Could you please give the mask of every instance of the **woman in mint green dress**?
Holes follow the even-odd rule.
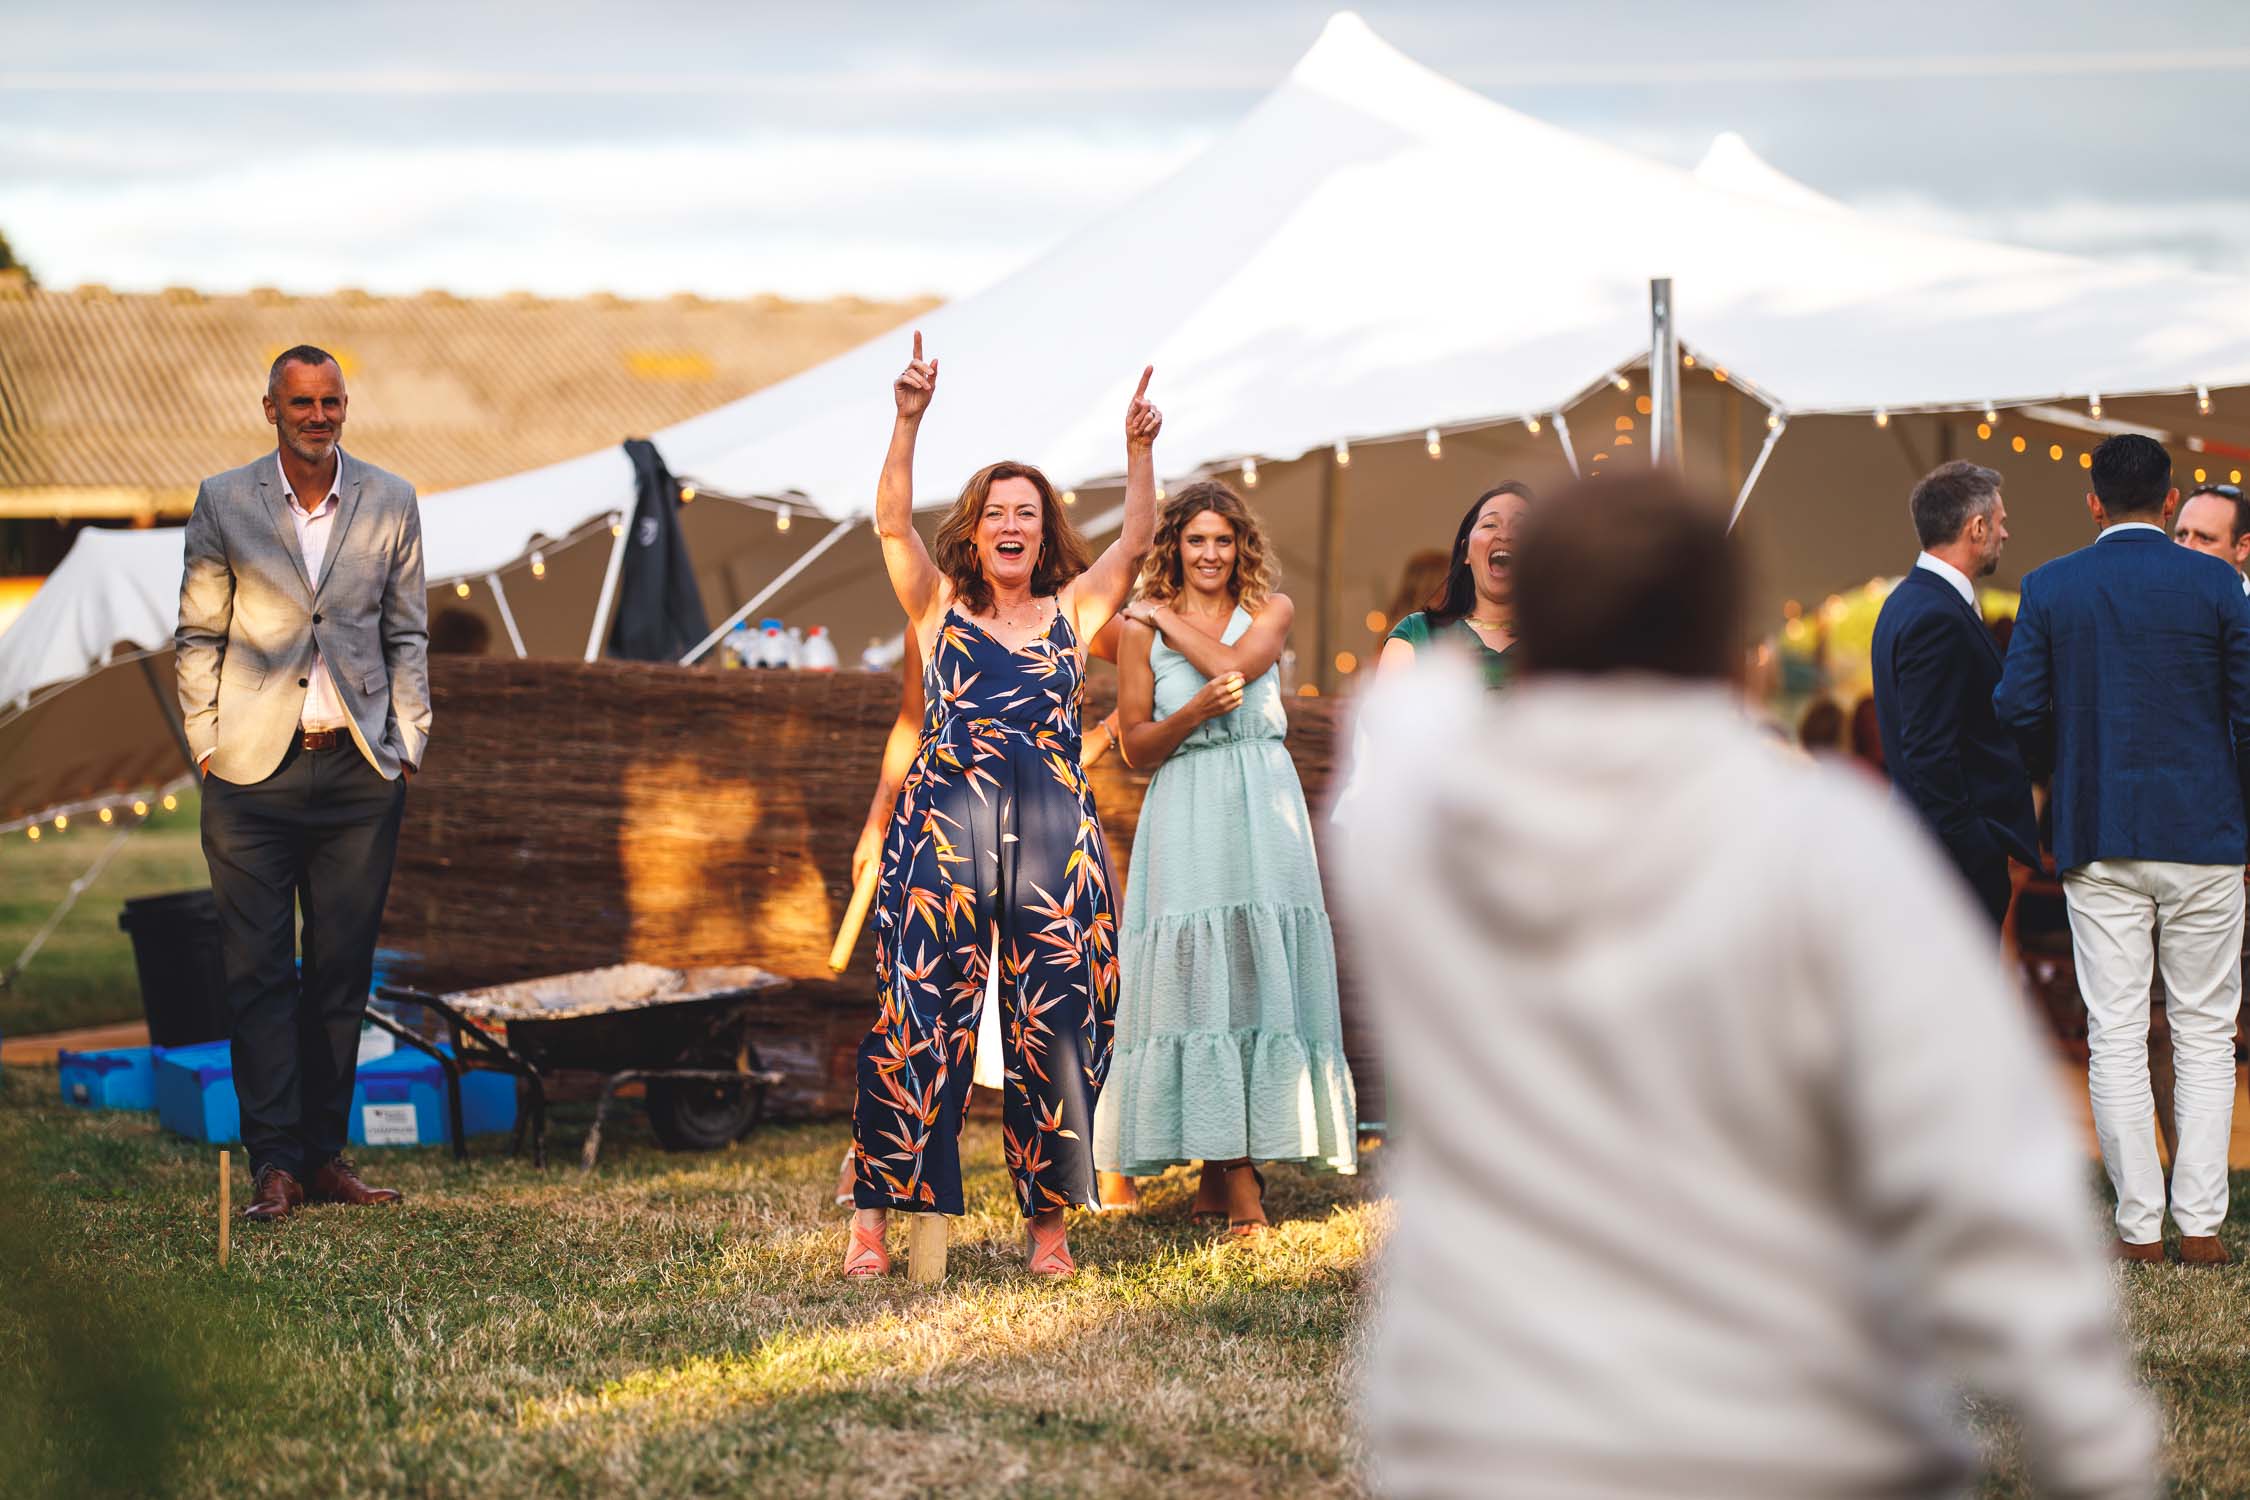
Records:
[[[1408,615],[1391,629],[1378,660],[1379,673],[1409,667],[1419,654],[1435,649],[1459,649],[1478,662],[1488,692],[1500,692],[1514,679],[1514,604],[1512,564],[1515,536],[1531,502],[1531,490],[1511,480],[1482,493],[1463,516],[1450,557],[1446,579],[1425,609]]]
[[[1094,1118],[1096,1166],[1130,1175],[1151,1175],[1179,1162],[1203,1164],[1194,1214],[1226,1215],[1235,1234],[1264,1228],[1259,1161],[1294,1161],[1346,1173],[1356,1170],[1355,1096],[1342,1045],[1333,943],[1304,795],[1284,742],[1287,726],[1277,669],[1294,613],[1288,597],[1273,592],[1267,549],[1255,517],[1227,485],[1210,480],[1186,487],[1163,510],[1120,647],[1120,749],[1132,768],[1153,772],[1136,834],[1120,929],[1120,983],[1112,1068]]]

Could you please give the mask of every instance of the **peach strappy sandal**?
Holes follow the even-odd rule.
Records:
[[[851,1279],[869,1279],[887,1276],[892,1267],[885,1243],[885,1229],[865,1229],[855,1221],[849,1225],[850,1237],[843,1275]]]
[[[1078,1269],[1067,1247],[1067,1224],[1059,1219],[1052,1230],[1043,1232],[1035,1221],[1027,1221],[1027,1268],[1034,1276],[1061,1277],[1073,1275]]]

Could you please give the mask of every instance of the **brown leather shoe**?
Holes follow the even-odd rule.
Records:
[[[354,1165],[345,1156],[337,1155],[314,1174],[310,1196],[311,1201],[361,1206],[399,1203],[403,1195],[394,1189],[371,1186],[363,1181]]]
[[[2162,1263],[2165,1259],[2164,1248],[2161,1241],[2142,1244],[2124,1241],[2120,1238],[2114,1241],[2113,1258],[2119,1261],[2146,1263]]]
[[[275,1165],[267,1164],[254,1179],[252,1201],[241,1210],[240,1217],[247,1222],[275,1222],[283,1219],[304,1205],[305,1195],[302,1186],[291,1174]]]
[[[2180,1239],[2179,1260],[2182,1265],[2205,1267],[2221,1266],[2231,1263],[2232,1257],[2216,1236],[2184,1236]]]

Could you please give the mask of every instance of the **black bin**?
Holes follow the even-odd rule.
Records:
[[[203,889],[128,899],[118,919],[120,929],[131,936],[148,1030],[154,1046],[177,1047],[224,1039],[229,1035],[219,921],[213,892]]]

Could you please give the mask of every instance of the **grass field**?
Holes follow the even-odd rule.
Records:
[[[181,792],[176,811],[156,807],[11,987],[0,991],[0,1033],[11,1037],[140,1018],[142,1011],[128,937],[116,924],[126,898],[204,887],[209,883],[198,830],[199,800],[192,790]],[[78,818],[59,836],[49,829],[34,843],[20,831],[0,839],[0,968],[10,963],[111,839],[114,832],[89,815]]]
[[[770,1127],[725,1153],[681,1157],[658,1152],[636,1119],[615,1137],[593,1179],[561,1165],[540,1173],[485,1149],[465,1168],[432,1151],[368,1153],[373,1174],[411,1194],[399,1211],[314,1210],[275,1230],[238,1231],[232,1268],[216,1269],[213,1153],[162,1135],[146,1117],[65,1112],[47,1070],[14,1070],[0,1094],[0,1494],[233,1496],[764,1495],[1348,1495],[1362,1492],[1351,1402],[1370,1260],[1386,1222],[1378,1150],[1360,1181],[1273,1173],[1279,1232],[1251,1246],[1220,1243],[1182,1219],[1192,1185],[1183,1171],[1152,1184],[1144,1216],[1081,1219],[1072,1239],[1087,1274],[1064,1286],[1027,1280],[993,1129],[973,1126],[967,1142],[969,1207],[943,1288],[851,1287],[837,1277],[843,1213],[829,1204],[841,1125]],[[2162,1399],[2180,1496],[2250,1494],[2250,1279],[2241,1267],[2215,1274],[2145,1267],[2120,1276],[2147,1377]],[[1986,1493],[2026,1494],[1997,1426],[2001,1466]]]

